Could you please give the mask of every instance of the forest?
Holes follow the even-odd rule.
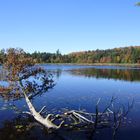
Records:
[[[61,54],[60,50],[59,49],[55,52],[57,53],[42,52],[38,52],[36,51],[32,53],[26,53],[26,55],[32,57],[35,61],[37,63],[85,63],[89,64],[98,63],[117,63],[124,64],[126,63],[131,64],[140,63],[140,46],[129,46],[131,47],[126,47],[110,49],[102,50],[97,49],[97,50],[82,51],[78,52],[74,52],[67,54]],[[4,63],[6,55],[6,51],[5,49],[1,49],[0,52],[0,62],[1,64]]]

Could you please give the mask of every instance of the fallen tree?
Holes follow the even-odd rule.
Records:
[[[37,112],[32,104],[29,99],[27,95],[25,93],[25,96],[26,102],[29,108],[30,112],[22,112],[33,116],[36,121],[37,121],[48,129],[53,129],[53,130],[61,128],[68,128],[73,129],[78,128],[78,130],[81,129],[92,129],[92,136],[90,137],[93,137],[93,135],[97,130],[107,128],[113,128],[113,140],[115,140],[116,134],[118,130],[121,126],[126,121],[126,117],[132,108],[133,106],[134,101],[133,100],[131,104],[128,104],[127,109],[124,106],[120,107],[116,110],[115,109],[113,105],[114,103],[115,98],[113,96],[109,104],[105,109],[103,112],[99,112],[98,107],[99,101],[97,102],[96,107],[96,111],[95,113],[91,113],[79,110],[75,110],[65,111],[64,113],[60,114],[55,114],[57,115],[51,114],[46,114],[48,115],[44,118],[45,117],[41,116],[42,111],[45,109],[45,105],[40,111]],[[55,122],[59,123],[59,125],[55,124]]]

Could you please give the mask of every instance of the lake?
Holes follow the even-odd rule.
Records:
[[[53,74],[53,78],[55,82],[55,86],[47,92],[37,97],[32,101],[37,110],[46,105],[48,113],[61,113],[63,109],[73,110],[71,109],[80,110],[84,109],[88,112],[95,112],[95,106],[99,98],[101,99],[99,105],[100,112],[107,106],[113,96],[117,98],[117,105],[123,105],[127,107],[128,102],[132,102],[134,98],[134,105],[132,109],[129,113],[127,117],[127,123],[120,128],[117,134],[117,140],[139,140],[140,134],[140,71],[140,67],[109,66],[93,66],[71,65],[45,65],[40,65],[49,72]],[[40,140],[88,140],[88,131],[62,131],[55,133],[48,134],[45,130],[38,127],[33,128],[29,129],[25,132],[24,126],[23,124],[27,125],[27,122],[32,122],[36,121],[30,118],[25,118],[25,115],[18,110],[29,110],[24,99],[16,101],[11,101],[4,100],[4,98],[0,96],[0,140],[14,140],[16,139],[21,140],[25,139]],[[98,132],[93,139],[96,140],[105,140],[103,139],[112,140],[112,134],[111,129],[106,128]],[[18,127],[24,127],[17,131],[14,130]]]

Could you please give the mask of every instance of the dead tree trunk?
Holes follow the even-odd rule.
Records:
[[[55,129],[59,129],[63,123],[65,121],[63,121],[58,125],[54,124],[50,119],[50,116],[53,114],[49,114],[45,117],[47,118],[45,118],[41,116],[41,112],[44,110],[45,106],[38,112],[36,110],[29,99],[24,90],[22,84],[20,84],[20,86],[24,95],[26,102],[30,111],[31,112],[23,112],[31,115],[32,115],[36,121],[37,121],[47,128],[50,129],[51,128]]]

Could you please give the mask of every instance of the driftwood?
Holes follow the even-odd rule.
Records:
[[[48,129],[58,129],[63,127],[64,126],[70,127],[70,126],[74,127],[78,126],[79,128],[83,128],[83,126],[92,127],[92,128],[94,131],[94,132],[98,129],[104,128],[107,127],[113,127],[113,139],[115,139],[115,137],[116,133],[121,125],[125,119],[125,118],[130,111],[133,105],[133,101],[132,104],[128,104],[128,106],[127,111],[124,106],[119,108],[116,111],[114,108],[113,102],[114,102],[116,98],[112,97],[111,101],[110,101],[108,106],[105,108],[103,112],[99,112],[98,105],[100,102],[100,98],[97,102],[96,107],[96,112],[94,113],[89,113],[84,111],[78,110],[73,110],[67,111],[61,114],[47,114],[46,118],[41,115],[45,108],[45,106],[39,111],[37,112],[30,100],[29,98],[24,91],[24,89],[22,85],[21,86],[22,90],[25,97],[26,102],[29,108],[30,113],[26,111],[22,113],[25,113],[33,116],[35,120],[44,126]],[[56,121],[57,123],[54,122]],[[59,125],[58,123],[59,121]],[[113,109],[110,109],[111,108]]]
[[[41,114],[44,109],[45,109],[45,105],[38,113],[36,110],[29,99],[25,92],[23,87],[21,83],[19,83],[23,93],[25,97],[26,102],[30,111],[31,112],[24,112],[22,113],[26,113],[33,116],[35,120],[42,124],[44,126],[49,129],[51,128],[55,129],[59,129],[63,123],[65,121],[63,121],[58,125],[54,124],[50,119],[50,118],[52,115],[53,114],[48,114],[46,118],[42,117]]]

